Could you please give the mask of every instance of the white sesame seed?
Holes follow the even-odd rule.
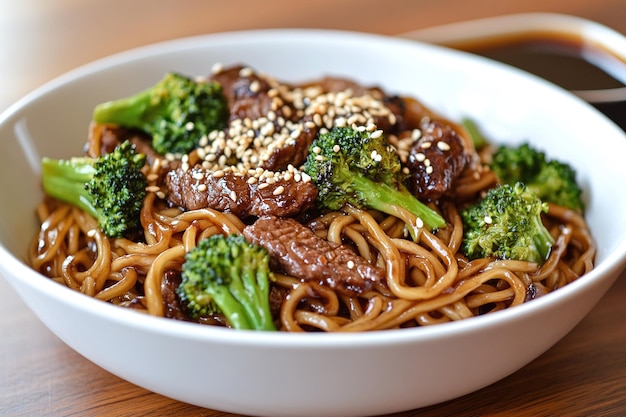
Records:
[[[207,185],[203,183],[204,184],[199,184],[197,189],[199,190],[197,191],[203,192],[207,190]]]
[[[219,74],[223,69],[223,64],[218,62],[216,63],[214,63],[211,69],[211,73],[214,74]]]
[[[190,131],[194,129],[194,123],[190,121],[185,124],[185,129],[188,131]]]
[[[346,265],[348,269],[353,269],[355,265],[353,261],[351,260],[349,260]]]
[[[450,145],[446,142],[442,141],[438,141],[437,144],[437,146],[440,150],[445,151],[449,151],[450,149]]]
[[[285,190],[284,186],[279,186],[271,193],[275,196],[282,194]]]
[[[339,145],[337,144],[333,146],[333,152],[338,153],[340,150],[341,149]]]
[[[487,224],[492,224],[493,221],[491,217],[487,215],[484,218],[484,222]]]
[[[376,130],[369,136],[372,138],[377,139],[375,138],[380,138],[382,136],[383,132],[382,130]]]
[[[240,69],[239,74],[240,77],[248,77],[254,74],[252,69],[248,67],[245,67]]]
[[[431,166],[427,166],[426,169],[426,173],[428,174],[432,174],[433,170],[433,167]]]
[[[256,80],[254,80],[249,86],[249,90],[254,93],[255,93],[259,92],[260,88],[260,83]]]
[[[231,192],[229,196],[234,202],[237,202],[237,195],[235,191],[234,190],[232,191]]]

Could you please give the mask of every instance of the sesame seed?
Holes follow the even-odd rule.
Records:
[[[254,93],[256,93],[260,91],[260,83],[256,80],[254,80],[249,86],[249,90]]]
[[[203,183],[204,184],[199,184],[197,189],[199,190],[197,191],[203,192],[207,190],[207,185]]]
[[[333,152],[338,153],[340,150],[341,149],[339,145],[337,144],[333,146]]]
[[[355,265],[353,261],[351,260],[349,260],[346,265],[348,269],[353,269]]]
[[[486,224],[492,224],[493,221],[491,217],[487,215],[483,219]]]
[[[188,131],[190,131],[194,129],[194,123],[190,121],[185,124],[185,129]]]
[[[212,176],[215,178],[220,178],[224,176],[225,174],[226,173],[222,170],[217,170],[212,173]]]
[[[416,219],[416,227],[421,228],[425,227],[424,226],[424,223],[422,219],[418,217]]]
[[[245,67],[240,69],[239,74],[240,77],[249,77],[254,74],[252,69],[248,67]]]
[[[271,193],[275,196],[282,194],[285,190],[284,186],[279,186]]]
[[[426,169],[426,173],[428,174],[432,174],[433,170],[433,166],[427,166]]]
[[[447,142],[439,141],[438,143],[437,141],[437,146],[440,150],[444,151],[448,151],[450,150],[450,146]]]
[[[369,136],[374,139],[379,138],[382,136],[383,132],[382,130],[376,130]]]
[[[237,202],[237,195],[235,191],[233,191],[235,190],[231,191],[229,197],[235,202]]]
[[[211,72],[213,74],[219,74],[223,69],[223,64],[218,62],[212,65]]]
[[[258,189],[263,189],[269,186],[271,184],[269,184],[265,182],[260,184],[259,183]]]
[[[425,141],[427,142],[423,142],[420,146],[424,149],[428,149],[432,146],[432,142],[431,142]]]
[[[153,185],[145,188],[146,192],[156,192],[160,190],[160,187],[156,186],[157,185]]]

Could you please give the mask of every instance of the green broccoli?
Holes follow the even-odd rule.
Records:
[[[269,254],[264,248],[248,243],[243,235],[214,235],[200,241],[196,247],[187,253],[182,268],[182,280],[176,291],[191,317],[195,318],[219,312],[223,313],[232,327],[238,329],[267,330],[275,330],[269,304],[269,283],[272,275],[269,266]]]
[[[44,191],[50,196],[80,208],[94,217],[105,234],[110,237],[121,237],[140,227],[140,212],[146,192],[147,180],[141,169],[145,166],[146,155],[136,152],[134,146],[128,140],[119,145],[110,153],[97,158],[83,157],[76,157],[66,160],[42,158],[42,181]]]
[[[493,155],[490,167],[498,177],[503,184],[513,184],[521,181],[543,201],[561,205],[580,212],[584,210],[584,204],[582,200],[582,191],[576,180],[576,172],[570,165],[556,160],[547,158],[545,153],[525,143],[518,146],[500,146]]]
[[[226,126],[229,113],[227,102],[220,84],[216,82],[197,81],[175,73],[168,73],[162,80],[152,87],[129,97],[103,103],[96,106],[93,113],[93,120],[98,123],[119,125],[123,127],[140,129],[151,135],[153,149],[160,154],[173,153],[185,154],[197,147],[202,136],[207,135],[212,131],[222,129]]]
[[[399,158],[393,147],[388,144],[384,136],[347,127],[336,127],[325,133],[320,134],[310,146],[309,153],[303,168],[318,188],[317,202],[320,207],[338,211],[346,204],[374,209],[392,215],[398,215],[398,208],[408,211],[423,221],[424,225],[430,229],[437,229],[446,225],[445,220],[435,211],[414,197],[403,184],[404,176]],[[409,230],[413,233],[414,224],[409,224]]]
[[[542,222],[541,214],[548,210],[547,204],[541,201],[536,194],[519,182],[513,185],[500,185],[491,189],[481,201],[460,211],[464,227],[464,235],[462,243],[463,252],[471,259],[486,257],[521,260],[543,264],[547,258],[554,243],[554,239]]]

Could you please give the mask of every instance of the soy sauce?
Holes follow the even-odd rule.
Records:
[[[492,39],[488,41],[453,45],[457,48],[503,62],[539,76],[578,95],[593,105],[626,130],[626,63],[599,46],[589,44],[580,39],[547,33],[531,33],[513,37]]]

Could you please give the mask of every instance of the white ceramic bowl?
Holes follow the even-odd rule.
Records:
[[[536,358],[569,332],[604,294],[624,267],[626,250],[626,196],[620,188],[626,178],[626,138],[621,130],[578,98],[524,73],[458,52],[404,40],[362,34],[302,30],[277,30],[210,35],[168,42],[113,56],[76,70],[35,91],[5,112],[0,119],[0,264],[3,275],[46,326],[72,348],[101,367],[137,385],[172,398],[205,407],[244,414],[276,416],[321,415],[351,416],[390,413],[426,406],[464,395],[500,380]],[[245,63],[283,80],[303,81],[329,74],[350,77],[367,84],[379,84],[391,92],[414,95],[452,118],[467,116],[477,120],[488,136],[502,142],[529,140],[554,155],[573,164],[578,170],[587,202],[587,217],[598,244],[597,269],[576,282],[542,298],[506,311],[466,321],[424,328],[356,334],[291,334],[234,331],[145,316],[82,296],[33,272],[24,261],[28,243],[35,232],[34,208],[43,196],[39,184],[39,157],[69,157],[81,150],[94,104],[123,96],[155,83],[169,69],[193,75],[207,74],[215,61],[226,64]]]

